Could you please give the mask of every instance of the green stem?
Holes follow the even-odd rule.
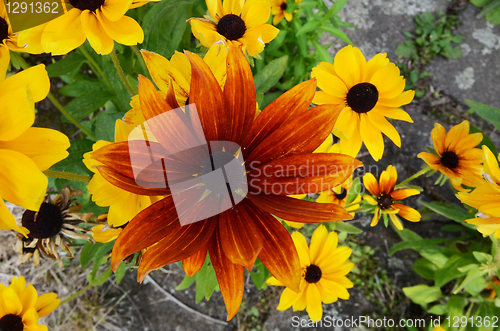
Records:
[[[88,284],[87,286],[78,292],[62,301],[59,305],[60,306],[74,299],[85,292],[93,286],[92,284]]]
[[[130,85],[127,80],[124,72],[121,66],[117,56],[115,50],[114,50],[110,53],[111,59],[120,78],[125,87],[132,97],[136,94],[135,92]]]
[[[405,180],[397,185],[396,188],[402,187],[402,186],[411,181],[417,178],[431,170],[431,169],[428,165],[421,170]]]
[[[130,46],[134,53],[137,57],[142,68],[144,72],[147,76],[147,78],[151,80],[151,77],[148,69],[144,59],[141,54],[140,50],[139,49],[136,45],[132,45],[134,46]]]
[[[88,62],[88,63],[92,70],[102,77],[109,90],[116,95],[116,93],[113,88],[109,80],[102,70],[99,66],[87,51],[84,45],[82,45],[79,49],[82,53]]]
[[[71,115],[61,104],[55,97],[51,92],[49,92],[47,97],[62,114],[72,123],[76,126],[90,138],[90,139],[95,141],[96,139],[94,134],[86,128]]]
[[[95,140],[95,135],[91,132],[75,119],[60,103],[50,91],[49,92],[47,97],[61,113],[72,123],[76,126],[90,138],[90,139]],[[12,53],[14,54],[21,65],[21,67],[25,70],[31,67],[24,59],[16,53]]]
[[[84,175],[76,174],[67,172],[48,170],[43,171],[43,172],[47,177],[59,179],[65,179],[84,182],[89,182],[91,179],[91,177]]]

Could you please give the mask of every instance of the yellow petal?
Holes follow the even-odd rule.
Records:
[[[36,302],[35,308],[40,318],[45,316],[49,314],[55,310],[59,305],[60,301],[61,300],[57,298],[57,293],[47,293],[38,297],[38,298]]]
[[[301,266],[306,267],[310,265],[311,263],[309,252],[309,248],[307,244],[307,242],[304,236],[299,232],[294,232],[291,236],[296,248],[298,253]]]
[[[200,19],[190,19],[189,22],[191,25],[193,35],[201,42],[203,46],[210,47],[214,43],[220,40],[225,40],[216,30],[216,25],[212,22]]]
[[[88,188],[89,191],[92,195],[92,200],[99,206],[105,207],[110,206],[114,204],[118,204],[123,201],[128,199],[129,195],[132,194],[117,187],[111,184],[102,177],[99,173],[95,173],[92,179],[89,183]]]
[[[254,56],[262,52],[265,46],[265,44],[261,37],[261,33],[258,28],[255,27],[246,31],[243,37],[238,40],[239,41],[243,44],[247,51],[250,56]]]
[[[329,94],[339,98],[345,100],[348,92],[348,88],[344,82],[335,74],[335,70],[333,65],[327,62],[323,62],[319,64],[319,65],[312,69],[311,77],[317,78],[318,82],[318,87]]]
[[[328,235],[323,247],[316,258],[314,264],[318,265],[323,265],[323,262],[336,250],[338,243],[338,236],[335,232],[331,231]]]
[[[247,1],[243,7],[241,18],[244,20],[247,30],[257,26],[265,24],[268,20],[271,12],[271,8],[268,1]],[[227,2],[228,0],[224,1]]]
[[[0,196],[10,202],[27,209],[37,211],[44,199],[48,182],[47,178],[28,157],[16,151],[4,150],[0,150]]]
[[[26,228],[18,226],[15,217],[14,217],[6,206],[4,201],[1,197],[0,200],[0,230],[13,230],[19,232],[25,236],[30,232]]]
[[[127,16],[123,16],[119,19],[115,21],[111,21],[104,15],[102,15],[100,11],[97,11],[97,17],[107,35],[112,39],[121,44],[128,45],[136,45],[143,42],[144,38],[144,34],[142,29],[140,25],[133,19]]]
[[[151,205],[151,199],[147,196],[143,196],[132,194],[128,194],[126,198],[121,200],[118,200],[115,198],[116,203],[111,204],[108,213],[108,224],[115,227],[121,226],[127,223],[131,220],[141,211]]]
[[[367,114],[360,114],[360,134],[363,141],[369,152],[376,162],[381,159],[384,151],[384,145],[383,138],[380,131],[378,129],[374,128],[372,122],[368,118]]]
[[[294,291],[289,288],[285,288],[280,298],[279,304],[277,308],[277,310],[281,310],[279,311],[285,310],[291,307],[300,297],[301,293],[298,293]]]
[[[30,127],[21,136],[9,141],[0,141],[0,149],[7,149],[16,151],[29,157],[38,167],[42,171],[46,170],[56,163],[66,158],[69,154],[66,150],[71,146],[67,136],[55,130],[43,128],[36,128]]]
[[[367,115],[371,122],[375,127],[377,129],[386,135],[390,139],[393,141],[396,146],[401,147],[401,139],[399,134],[392,124],[383,117],[374,111],[369,111]]]
[[[485,145],[483,145],[482,148],[485,156],[484,169],[486,173],[493,177],[493,178],[497,183],[500,182],[500,171],[499,167],[498,162],[494,155],[489,148]]]
[[[278,35],[280,30],[273,26],[269,24],[259,25],[258,30],[260,31],[262,40],[264,43],[268,43],[275,39],[277,35]]]
[[[92,235],[95,240],[95,241],[99,242],[104,243],[110,242],[114,240],[118,237],[122,230],[121,228],[103,230],[104,225],[97,225],[92,228]]]
[[[307,289],[306,298],[307,303],[306,310],[311,320],[316,321],[322,318],[323,309],[322,308],[321,295],[317,286],[313,283],[314,284],[309,284]]]
[[[32,54],[39,54],[44,52],[41,42],[42,38],[42,34],[45,29],[47,24],[42,24],[35,27],[19,32],[18,37],[18,45],[25,47],[25,51]]]
[[[332,134],[329,134],[322,144],[313,152],[316,153],[327,153],[332,146],[333,144],[333,138]]]
[[[4,309],[7,314],[19,315],[22,311],[22,304],[19,298],[17,293],[11,287],[7,287],[0,294],[4,303]]]
[[[21,301],[23,308],[23,310],[21,314],[23,314],[29,309],[35,307],[35,305],[37,301],[37,292],[35,288],[30,283],[26,288],[26,284],[24,284],[24,289],[19,297]]]
[[[399,219],[396,214],[390,213],[389,215],[391,220],[398,230],[403,230],[403,227]]]
[[[241,13],[242,8],[240,0],[226,0],[223,2],[223,6],[224,14],[233,14],[239,16]]]
[[[22,135],[34,122],[35,117],[34,110],[34,102],[28,90],[21,87],[14,90],[10,91],[9,95],[0,96],[0,103],[2,106],[2,110],[0,113],[0,141],[5,141],[12,140]]]
[[[269,278],[266,282],[266,284],[273,286],[284,286],[281,282],[274,277],[273,276]]]
[[[348,45],[337,52],[337,53],[334,59],[334,66],[336,74],[342,79],[345,84],[349,89],[355,85],[362,82],[362,80],[366,74],[366,60],[361,52],[358,48]]]
[[[221,0],[206,0],[206,4],[209,12],[212,18],[217,21],[223,16],[222,10],[223,8]]]
[[[345,107],[340,113],[334,127],[339,133],[342,132],[344,136],[340,136],[341,139],[350,140],[355,133],[358,127],[359,119],[359,115],[353,111],[350,107]]]
[[[0,43],[0,79],[4,79],[10,63],[10,52],[8,48],[4,45]]]
[[[78,9],[74,8],[63,15],[49,22],[46,27],[42,36],[41,44],[45,52],[53,53],[51,55],[62,55],[67,53],[83,44],[86,39],[85,33],[83,31],[80,15],[82,12]]]
[[[345,102],[346,101],[342,99],[334,96],[326,92],[322,91],[317,91],[313,99],[313,103],[317,105],[328,104],[340,104]]]
[[[322,251],[328,237],[328,231],[324,225],[319,225],[314,232],[311,239],[310,250],[310,255],[311,263],[316,265],[318,256],[320,255]]]
[[[25,330],[30,331],[34,329],[35,328],[37,328],[37,331],[39,330],[37,325],[39,317],[37,313],[35,307],[31,308],[22,316],[22,320],[24,327]]]
[[[81,24],[84,32],[89,42],[92,47],[98,54],[107,55],[113,50],[114,46],[114,41],[105,31],[103,26],[95,15],[95,14],[88,10],[84,10],[81,15]]]
[[[29,68],[9,77],[0,83],[0,96],[9,95],[12,90],[20,88],[28,88],[35,102],[45,99],[50,89],[50,81],[44,63],[36,66]]]
[[[96,11],[98,12],[102,11],[102,13],[106,16],[108,20],[113,21],[117,21],[121,19],[129,9],[132,4],[132,0],[106,0],[102,6]]]

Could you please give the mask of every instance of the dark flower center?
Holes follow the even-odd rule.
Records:
[[[226,152],[215,152],[204,162],[202,174],[206,175],[219,169],[221,169],[225,180],[225,187],[218,179],[221,177],[209,176],[203,176],[203,181],[207,189],[214,193],[221,195],[226,195],[230,192],[235,191],[230,188],[230,183],[233,185],[241,183],[241,182],[245,176],[244,167],[225,166],[237,158],[231,154]],[[237,187],[234,188],[236,191]]]
[[[288,7],[286,2],[283,2],[280,6],[283,11],[285,11],[287,8]]]
[[[63,219],[60,209],[56,206],[49,203],[43,202],[38,212],[27,210],[24,213],[22,219],[22,225],[31,232],[27,235],[31,238],[35,238],[40,239],[53,237],[59,233],[62,227]]]
[[[316,283],[321,279],[322,275],[321,269],[317,266],[312,264],[311,265],[307,267],[306,271],[305,280],[309,283]]]
[[[79,9],[83,11],[85,10],[89,10],[94,12],[98,9],[104,4],[105,0],[69,0],[71,5],[74,7]]]
[[[21,317],[17,315],[11,314],[10,314],[3,316],[0,320],[0,331],[23,331],[24,327]]]
[[[233,14],[229,14],[222,17],[219,21],[217,25],[217,32],[225,37],[229,40],[236,40],[241,38],[245,34],[246,28],[245,23],[242,18]]]
[[[392,206],[393,202],[393,201],[390,195],[386,194],[382,194],[378,199],[378,205],[384,209],[388,209]]]
[[[339,200],[341,200],[345,198],[347,194],[347,192],[343,186],[341,186],[341,190],[340,193],[336,193],[334,190],[334,193],[335,197]]]
[[[366,113],[373,109],[376,104],[378,100],[378,91],[376,87],[372,84],[368,83],[359,83],[351,88],[348,92],[346,97],[347,105],[354,111],[358,113]]]
[[[450,169],[453,169],[457,167],[459,163],[459,159],[455,152],[449,151],[447,151],[443,153],[441,157],[441,161],[442,165]]]
[[[0,17],[0,42],[8,38],[9,34],[9,26],[5,19],[4,19]]]

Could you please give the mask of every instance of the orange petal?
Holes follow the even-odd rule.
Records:
[[[227,319],[228,320],[232,319],[236,314],[241,304],[244,291],[244,267],[240,265],[234,264],[224,255],[223,249],[221,243],[221,239],[216,231],[208,246],[210,258],[216,274],[218,283],[228,312]]]
[[[371,193],[376,196],[379,196],[381,192],[377,181],[373,175],[374,174],[368,173],[366,173],[363,177],[363,183],[367,190]]]
[[[191,104],[195,104],[205,135],[207,141],[229,141],[227,133],[227,122],[229,110],[224,107],[224,96],[219,84],[208,65],[196,54],[186,51],[186,53],[191,63],[192,70],[191,87],[189,99]]]
[[[224,95],[225,107],[229,112],[227,140],[235,142],[241,145],[242,141],[246,136],[251,127],[255,116],[256,98],[255,86],[253,80],[252,72],[248,63],[239,47],[231,47],[227,59],[227,79],[224,88]]]
[[[419,190],[407,188],[409,189],[402,189],[396,190],[390,193],[390,195],[394,201],[400,201],[408,197],[416,195],[418,195],[421,193],[418,191]]]
[[[393,191],[395,185],[397,181],[397,171],[395,167],[391,165],[389,165],[385,171],[383,171],[380,177],[379,181],[379,185],[381,193],[386,194],[388,194]]]
[[[311,193],[315,193],[332,190],[337,184],[342,183],[349,178],[353,171],[363,163],[347,155],[331,153],[317,153],[315,154],[302,154],[290,156],[273,161],[255,170],[250,163],[250,168],[253,169],[248,175],[249,183],[254,189],[267,193],[281,195],[291,195]]]
[[[286,196],[262,194],[248,194],[247,197],[256,205],[261,209],[280,218],[288,221],[304,223],[311,223],[328,222],[352,219],[352,217],[345,209],[334,203],[318,203],[304,200],[300,200]]]
[[[404,218],[409,221],[414,222],[419,222],[421,218],[421,214],[416,210],[412,208],[405,205],[399,204],[393,204],[392,207],[396,209],[399,209],[398,215]]]
[[[138,272],[138,281],[141,282],[148,273],[165,265],[183,260],[191,256],[206,246],[213,233],[217,223],[217,217],[213,217],[205,220],[183,226],[179,224],[171,229],[162,231],[164,238],[155,245],[149,248],[143,255]]]
[[[259,255],[259,258],[275,278],[283,284],[298,293],[301,277],[301,269],[299,257],[292,239],[290,235],[283,225],[277,219],[250,203],[248,204],[254,210],[254,220],[261,233],[263,241],[263,245],[262,250]]]
[[[206,259],[208,248],[206,246],[193,255],[187,258],[182,261],[183,268],[187,275],[191,277],[199,271],[203,265]]]
[[[111,263],[115,272],[123,259],[132,254],[150,246],[158,242],[175,231],[171,230],[181,228],[176,211],[174,202],[171,197],[167,197],[153,204],[141,212],[128,223],[115,242],[112,253]]]
[[[267,106],[257,118],[253,124],[249,134],[243,145],[244,151],[250,152],[271,134],[294,118],[306,111],[311,103],[313,97],[316,90],[316,80],[312,79],[297,85],[283,94],[277,99]]]
[[[149,188],[138,185],[135,179],[126,176],[116,171],[110,167],[106,166],[98,166],[97,168],[99,172],[103,177],[107,181],[113,185],[126,191],[132,193],[140,195],[153,196],[163,196],[170,195],[170,189],[166,186],[166,182],[164,182],[165,188]]]
[[[262,249],[263,241],[259,231],[253,220],[254,216],[253,211],[249,210],[244,202],[220,214],[219,219],[219,233],[224,254],[232,263],[239,264],[245,266],[247,270],[251,270],[259,253]]]
[[[342,105],[339,106],[326,104],[315,107],[305,112],[287,120],[287,122],[270,134],[252,151],[250,155],[246,158],[247,162],[255,162],[254,165],[259,166],[275,159],[282,158],[296,154],[311,153],[321,144],[331,131],[342,108]],[[260,116],[266,113],[265,109],[262,114],[258,116],[256,124]],[[280,111],[288,111],[284,109]]]

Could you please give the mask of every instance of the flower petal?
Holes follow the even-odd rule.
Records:
[[[202,267],[206,259],[208,250],[208,246],[206,246],[193,255],[187,258],[182,261],[183,268],[187,275],[191,277],[192,276],[198,272]]]
[[[59,305],[61,300],[57,298],[57,294],[55,293],[47,293],[38,297],[36,303],[35,308],[37,312],[39,317],[41,318],[46,316],[55,310]]]
[[[224,255],[233,263],[245,266],[247,270],[251,270],[263,246],[263,240],[261,235],[259,229],[254,222],[254,218],[253,211],[249,210],[245,203],[241,203],[224,212],[219,215],[219,224],[218,228]]]
[[[81,25],[87,39],[92,47],[98,54],[107,55],[113,50],[114,46],[114,42],[112,38],[107,34],[102,25],[94,13],[88,10],[84,10],[81,14],[80,18],[81,20]]]
[[[27,69],[26,69],[11,76],[0,82],[0,97],[6,95],[12,98],[12,91],[19,88],[28,88],[34,101],[37,102],[45,99],[50,89],[50,81],[44,64],[40,64]]]
[[[345,84],[349,89],[355,85],[362,82],[366,74],[367,66],[365,58],[359,49],[350,45],[348,45],[337,52],[334,60],[334,64],[335,73],[343,80]]]
[[[123,16],[116,21],[111,21],[104,15],[99,11],[97,11],[96,15],[102,27],[109,37],[119,43],[122,44],[131,46],[132,45],[136,45],[143,42],[144,38],[144,33],[141,27],[134,19],[127,16]]]
[[[311,263],[316,265],[317,261],[317,259],[322,252],[323,249],[325,244],[328,237],[328,231],[324,225],[319,225],[314,232],[311,238],[310,251],[310,255]]]
[[[360,114],[360,134],[363,141],[369,152],[376,162],[381,159],[384,151],[384,143],[383,138],[380,131],[374,127],[372,123],[366,114]]]
[[[368,112],[367,115],[371,122],[375,127],[377,129],[386,135],[390,139],[393,141],[396,146],[401,147],[401,138],[398,132],[391,123],[387,121],[385,117],[380,115],[375,112]]]
[[[300,262],[301,267],[303,268],[307,268],[307,266],[311,265],[311,260],[310,256],[309,249],[306,239],[300,232],[293,232],[291,237],[295,246],[296,247]]]
[[[302,294],[303,293],[298,293],[294,291],[289,288],[285,288],[280,297],[279,303],[277,308],[276,309],[281,311],[289,309],[289,308],[297,302],[300,298]]]
[[[0,197],[0,230],[7,230],[5,231],[13,230],[18,232],[26,236],[30,232],[26,228],[18,226],[15,218],[5,204],[4,200]]]
[[[130,9],[133,1],[131,0],[106,0],[102,6],[101,6],[97,12],[101,11],[109,20],[113,21],[117,21],[124,16],[126,12]]]
[[[393,200],[398,201],[400,201],[407,198],[408,197],[421,194],[419,193],[421,192],[415,189],[408,188],[406,189],[400,189],[390,192],[390,194]]]
[[[397,181],[397,171],[395,167],[391,165],[389,165],[386,170],[383,171],[380,177],[379,182],[380,192],[383,194],[389,194],[392,192]]]
[[[379,187],[379,185],[373,174],[369,173],[366,173],[363,177],[363,183],[367,190],[372,194],[378,197],[380,195],[381,191]]]
[[[268,20],[271,13],[271,8],[268,0],[261,1],[246,1],[242,9],[242,13],[241,17],[245,23],[247,30],[257,26],[265,24]],[[228,0],[224,1],[227,2]]]
[[[72,50],[78,47],[84,43],[86,39],[82,26],[80,15],[82,11],[78,9],[74,8],[63,15],[49,22],[44,31],[41,42],[45,52],[49,52],[53,55],[61,55],[69,53]]]
[[[244,266],[234,264],[226,257],[225,257],[221,243],[221,239],[216,231],[208,246],[210,258],[216,274],[218,283],[228,312],[227,319],[228,320],[232,319],[236,314],[241,304],[244,291]]]
[[[12,140],[20,136],[33,125],[35,119],[34,106],[34,101],[27,88],[20,88],[22,87],[10,91],[9,95],[0,96],[0,103],[2,106],[2,110],[0,113],[0,141],[5,141]]]
[[[310,319],[311,319],[315,322],[321,319],[323,314],[323,311],[320,291],[316,285],[313,283],[308,285],[306,296],[307,303],[306,308]]]
[[[419,222],[421,218],[421,214],[416,210],[410,207],[400,204],[393,204],[392,207],[398,209],[399,209],[398,215],[404,218],[409,221],[414,222]]]

